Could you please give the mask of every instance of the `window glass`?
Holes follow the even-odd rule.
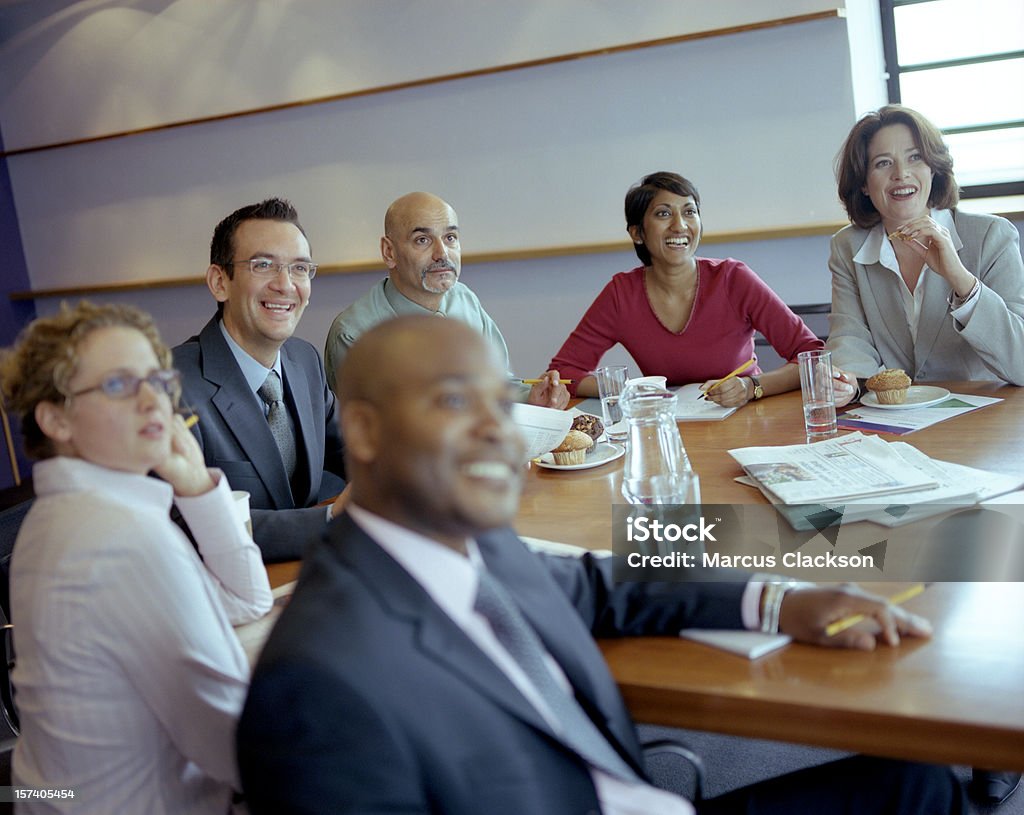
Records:
[[[947,128],[1024,120],[1024,59],[1013,59],[948,68],[904,73],[900,75],[901,96],[905,104],[921,112],[940,128]]]
[[[905,66],[931,62],[944,61],[991,54],[1024,50],[1024,3],[1019,0],[936,0],[893,8],[900,64]]]
[[[954,172],[959,185],[977,185],[1003,182],[1007,180],[1024,178],[1024,127],[948,135],[944,137],[954,160]]]

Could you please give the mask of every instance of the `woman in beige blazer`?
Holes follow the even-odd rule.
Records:
[[[835,365],[864,379],[884,368],[902,368],[915,380],[1000,380],[1024,386],[1024,268],[1016,228],[1003,218],[960,211],[952,159],[938,129],[920,114],[903,106],[889,105],[857,121],[837,158],[838,192],[852,223],[831,238],[832,306],[831,329],[827,347],[832,350]]]

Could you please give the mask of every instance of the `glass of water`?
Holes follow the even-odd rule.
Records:
[[[800,352],[798,356],[806,437],[808,443],[833,438],[837,435],[837,421],[833,382],[833,372],[830,351],[824,350]]]
[[[627,365],[613,365],[598,368],[594,373],[596,377],[602,409],[602,415],[606,436],[609,442],[620,444],[625,443],[628,433],[619,402],[627,379]]]

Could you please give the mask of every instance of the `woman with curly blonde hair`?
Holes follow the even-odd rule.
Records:
[[[180,379],[149,315],[131,307],[82,303],[31,323],[0,361],[0,389],[11,411],[21,419],[25,450],[37,460],[32,472],[37,498],[19,532],[11,564],[11,604],[18,657],[13,674],[22,728],[13,759],[15,785],[73,790],[75,798],[20,801],[20,812],[74,812],[226,813],[238,785],[233,752],[234,725],[246,695],[249,667],[231,625],[258,618],[269,610],[272,600],[260,554],[233,509],[229,485],[220,472],[207,469],[197,442],[175,411]],[[196,538],[198,551],[168,516],[175,503]]]

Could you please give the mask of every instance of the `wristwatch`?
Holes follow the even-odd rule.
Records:
[[[758,377],[750,374],[748,377],[753,385],[753,400],[758,400],[762,398],[765,393]]]

